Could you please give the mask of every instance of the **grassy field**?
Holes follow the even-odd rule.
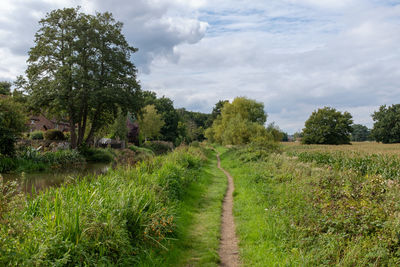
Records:
[[[351,152],[367,154],[373,154],[396,155],[400,155],[400,144],[385,144],[373,142],[354,142],[350,145],[303,145],[298,142],[284,142],[282,144],[286,152],[287,151],[292,151],[301,152],[305,151],[332,152]]]
[[[384,145],[373,143],[362,144],[358,143],[351,146],[304,146],[296,144],[285,145],[280,153],[262,153],[246,148],[231,149],[222,155],[222,164],[235,178],[235,196],[234,211],[240,243],[240,256],[245,266],[324,266],[328,265],[347,266],[398,266],[400,262],[400,189],[399,176],[394,172],[399,169],[397,152],[399,151],[399,145]]]
[[[215,155],[208,153],[206,157],[200,148],[184,147],[164,156],[140,163],[136,167],[117,169],[96,178],[81,179],[57,188],[52,188],[36,195],[25,197],[14,193],[12,184],[4,184],[0,181],[1,190],[0,207],[0,266],[90,266],[97,265],[129,266],[182,265],[186,262],[198,262],[199,266],[209,265],[214,267],[218,262],[217,254],[221,205],[225,184],[223,177],[212,165],[216,162],[208,162],[207,157],[213,160]]]

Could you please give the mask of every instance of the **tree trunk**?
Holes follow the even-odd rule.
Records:
[[[71,149],[73,149],[77,148],[77,140],[75,124],[74,124],[73,120],[70,120],[70,125],[71,141]]]

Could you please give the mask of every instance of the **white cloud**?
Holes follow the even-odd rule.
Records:
[[[140,71],[139,77],[144,89],[154,90],[159,94],[172,98],[177,106],[199,111],[210,112],[214,104],[221,99],[232,99],[236,96],[246,96],[264,102],[269,115],[268,122],[275,121],[284,131],[293,132],[302,129],[305,121],[313,110],[325,106],[332,106],[342,111],[347,110],[353,114],[355,122],[372,126],[371,113],[383,104],[400,103],[400,47],[400,5],[394,5],[392,0],[276,0],[272,1],[258,0],[173,0],[169,1],[155,0],[129,0],[107,1],[103,0],[47,1],[7,0],[0,8],[0,79],[10,79],[24,70],[27,50],[33,43],[33,35],[37,28],[37,19],[53,8],[81,5],[85,12],[111,11],[116,19],[124,22],[124,32],[131,44],[140,50],[133,58]]]

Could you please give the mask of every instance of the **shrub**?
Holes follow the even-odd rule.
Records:
[[[31,138],[29,139],[36,140],[42,140],[44,139],[44,135],[42,131],[35,131],[31,132],[29,136]]]
[[[16,159],[2,156],[1,154],[0,156],[0,173],[3,173],[8,172],[15,169],[17,167],[17,163]]]
[[[26,118],[22,111],[23,109],[21,105],[15,102],[9,98],[0,98],[0,154],[11,156],[15,155],[15,143],[17,139],[26,128],[25,124],[26,122]]]
[[[64,135],[61,131],[54,129],[50,129],[45,132],[44,135],[45,140],[63,140],[65,139]]]
[[[83,147],[80,147],[80,154],[84,156],[88,162],[97,162],[108,163],[114,160],[114,156],[110,151],[110,150],[105,149],[101,149],[89,148],[85,146],[81,146]]]
[[[64,132],[64,134],[65,140],[66,140],[70,141],[71,135],[71,133],[69,132]]]
[[[143,147],[147,148],[151,150],[158,155],[167,153],[173,150],[173,145],[171,142],[161,141],[148,141],[144,143]]]

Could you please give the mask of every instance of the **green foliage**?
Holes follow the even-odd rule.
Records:
[[[11,83],[6,81],[1,81],[0,84],[0,95],[10,95],[11,93]]]
[[[9,98],[0,98],[0,154],[8,156],[13,156],[15,152],[15,146],[16,138],[20,136],[22,132],[26,129],[25,122],[26,124],[26,118],[22,111],[21,105],[15,102]]]
[[[165,125],[165,123],[162,118],[162,115],[158,113],[154,105],[148,105],[143,109],[142,113],[142,117],[139,120],[140,132],[145,138],[146,141],[149,138],[157,137],[160,133],[161,128]]]
[[[203,141],[205,138],[204,133],[204,129],[208,127],[208,123],[211,115],[203,113],[187,111],[185,108],[182,108],[177,110],[179,117],[178,127],[179,135],[181,141],[185,141],[189,143],[196,140],[199,141]]]
[[[398,166],[400,166],[400,159],[396,156],[377,154],[369,154],[365,155],[354,152],[353,153],[347,152],[317,152],[311,151],[309,152],[299,152],[301,153],[293,152],[289,153],[289,155],[296,156],[300,161],[307,162],[315,162],[318,164],[328,165],[337,170],[351,170],[363,175],[378,175],[386,179],[398,179],[400,176],[400,170]]]
[[[396,266],[400,263],[399,251],[398,220],[400,195],[398,191],[398,179],[389,179],[378,174],[366,174],[362,171],[361,163],[368,167],[375,162],[380,161],[379,156],[366,157],[362,163],[350,157],[348,164],[353,161],[354,167],[340,169],[335,168],[337,160],[350,155],[338,155],[334,158],[317,154],[316,158],[323,158],[323,162],[327,162],[328,166],[320,167],[302,162],[303,158],[297,159],[273,153],[262,161],[257,160],[244,163],[239,161],[235,149],[222,156],[222,165],[229,170],[235,178],[235,203],[234,210],[236,227],[241,246],[241,257],[243,264],[251,266],[273,266],[277,265],[300,266]],[[398,159],[393,158],[389,161],[379,163],[398,166]],[[376,173],[373,166],[371,170],[367,169],[365,173]]]
[[[212,126],[213,122],[221,115],[222,109],[226,103],[230,103],[229,102],[228,100],[219,100],[215,105],[210,116],[209,117],[204,128],[208,128]]]
[[[371,131],[365,126],[363,125],[357,124],[353,124],[352,127],[351,141],[361,142],[364,141],[370,140]]]
[[[161,114],[161,118],[165,123],[160,130],[160,140],[174,142],[179,136],[178,121],[179,123],[179,116],[178,112],[174,108],[172,100],[164,96],[160,98],[157,98],[155,93],[148,91],[143,92],[144,98],[144,105],[154,105],[158,113]]]
[[[110,150],[98,148],[99,149],[91,148],[90,148],[86,146],[81,146],[79,150],[80,154],[85,157],[86,161],[91,162],[95,162],[108,163],[113,161],[114,157],[113,153]]]
[[[172,143],[171,142],[161,141],[147,141],[143,144],[143,148],[144,147],[151,150],[152,151],[156,154],[158,155],[163,154],[165,154],[172,151],[173,149],[174,148]]]
[[[386,108],[386,105],[380,106],[380,110],[373,113],[372,117],[374,121],[374,125],[372,131],[372,135],[376,141],[386,143],[400,143],[400,104],[395,104]]]
[[[267,132],[271,134],[273,137],[274,141],[278,142],[282,141],[284,134],[278,126],[273,122],[269,124],[266,129],[267,129]]]
[[[3,214],[3,219],[9,223],[0,223],[0,265],[27,265],[40,266],[58,265],[113,266],[117,265],[126,266],[140,265],[153,252],[159,254],[169,247],[170,239],[176,235],[177,208],[189,185],[198,179],[199,168],[204,160],[200,151],[192,148],[184,148],[161,158],[138,164],[135,168],[115,170],[95,178],[90,176],[83,179],[77,179],[58,188],[52,188],[41,194],[23,199],[21,207],[11,209]],[[14,203],[21,196],[14,196]]]
[[[44,136],[43,131],[34,131],[29,134],[29,138],[33,140],[43,140],[44,138]]]
[[[68,117],[71,127],[71,144],[72,149],[85,142],[90,144],[96,132],[106,125],[113,123],[118,113],[118,108],[127,111],[138,112],[142,106],[140,99],[140,87],[136,80],[136,69],[131,60],[131,55],[137,50],[129,45],[122,33],[122,23],[116,22],[110,13],[97,13],[93,15],[81,13],[79,8],[67,8],[50,11],[39,23],[40,27],[35,36],[35,44],[29,52],[27,75],[28,81],[25,88],[30,95],[30,105],[45,110],[59,118]],[[77,134],[75,130],[76,124],[78,129]]]
[[[113,139],[117,139],[125,141],[125,139],[126,141],[128,136],[127,119],[127,114],[125,113],[121,110],[119,110],[118,116],[114,123],[113,127],[113,133],[111,138]]]
[[[273,135],[269,134],[263,125],[265,123],[266,117],[263,104],[243,97],[236,97],[232,103],[227,102],[222,109],[221,114],[213,123],[212,127],[208,128],[205,133],[208,140],[213,143],[214,142],[226,145],[240,145],[249,143],[252,139],[260,136],[266,139],[273,139]]]
[[[44,132],[44,139],[47,140],[56,140],[60,141],[65,140],[65,137],[63,133],[59,130],[53,129],[51,129]]]
[[[344,144],[350,144],[350,136],[352,129],[351,125],[353,123],[351,114],[347,112],[342,113],[333,108],[325,107],[313,112],[309,118],[305,123],[305,127],[303,130],[303,134],[302,143],[307,144],[331,144],[335,145]]]
[[[52,168],[61,168],[73,165],[79,165],[85,163],[85,159],[75,150],[62,150],[54,152],[40,152],[35,149],[30,147],[26,147],[18,152],[14,158],[0,156],[0,173],[13,171],[20,172],[34,172],[43,171]]]

